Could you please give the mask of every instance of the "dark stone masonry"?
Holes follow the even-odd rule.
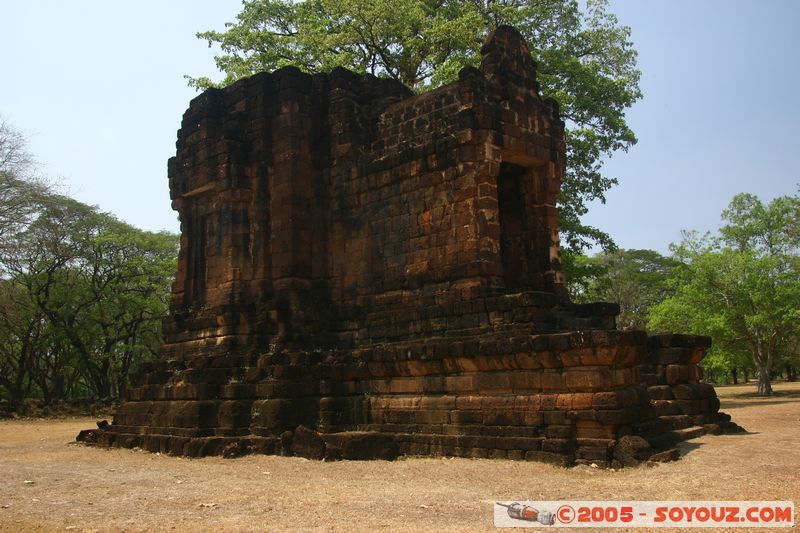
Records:
[[[417,96],[399,83],[341,69],[311,76],[293,68],[258,74],[221,90],[209,89],[191,102],[178,133],[177,155],[168,162],[172,205],[180,214],[182,236],[178,270],[160,358],[144,366],[110,426],[82,432],[79,440],[103,446],[135,447],[181,455],[293,454],[326,459],[393,458],[400,454],[528,459],[566,465],[594,463],[602,467],[676,456],[671,449],[678,440],[735,427],[722,412],[713,387],[702,383],[699,363],[710,344],[709,338],[678,335],[648,337],[644,331],[616,331],[617,304],[574,305],[567,297],[560,265],[556,199],[565,170],[564,126],[554,101],[540,97],[535,65],[520,34],[503,26],[487,39],[480,68],[464,68],[456,82]]]

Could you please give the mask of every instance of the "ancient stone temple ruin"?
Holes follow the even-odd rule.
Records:
[[[178,134],[177,155],[168,162],[172,205],[180,214],[182,236],[179,265],[160,358],[144,366],[111,425],[82,433],[81,440],[101,445],[131,447],[185,455],[280,453],[322,458],[390,458],[400,454],[533,459],[561,464],[631,462],[668,449],[681,439],[726,426],[713,387],[702,384],[699,363],[709,345],[708,338],[684,336],[647,337],[644,332],[615,330],[615,304],[574,305],[567,297],[560,265],[556,199],[565,170],[564,126],[554,101],[540,97],[535,64],[517,31],[502,26],[484,44],[480,69],[464,68],[453,83],[417,96],[397,82],[339,69],[311,76],[291,67],[246,78],[226,88],[208,90],[192,101]]]

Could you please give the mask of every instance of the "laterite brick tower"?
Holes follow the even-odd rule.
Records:
[[[616,304],[573,305],[567,298],[560,266],[556,200],[565,169],[564,126],[554,101],[540,97],[535,65],[520,34],[502,26],[485,42],[480,69],[464,68],[455,82],[418,96],[396,82],[336,69],[327,74],[307,75],[292,67],[255,75],[221,90],[211,89],[191,101],[178,134],[177,155],[168,162],[172,205],[180,214],[182,236],[178,271],[160,359],[145,367],[109,426],[81,434],[82,441],[181,454],[293,453],[316,457],[389,457],[399,453],[513,458],[606,465],[619,458],[621,437],[637,434],[662,449],[720,419],[714,388],[697,383],[707,338],[673,336],[650,339],[641,331],[615,331]],[[658,387],[659,402],[652,402],[648,386]]]

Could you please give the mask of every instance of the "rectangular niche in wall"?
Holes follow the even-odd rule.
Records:
[[[528,228],[525,204],[526,198],[523,180],[530,175],[527,168],[503,161],[500,166],[500,170],[497,180],[498,207],[501,232],[501,258],[506,286],[510,288],[519,288],[531,285],[528,269],[528,256],[530,248],[530,233]]]

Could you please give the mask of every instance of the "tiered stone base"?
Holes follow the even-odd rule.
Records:
[[[398,454],[504,458],[543,461],[560,465],[591,464],[611,467],[620,438],[627,436],[643,437],[655,453],[670,448],[693,427],[700,433],[719,420],[717,397],[710,386],[695,382],[660,384],[660,366],[649,365],[673,355],[662,375],[684,375],[669,368],[678,364],[696,368],[684,354],[694,357],[708,346],[704,338],[679,336],[648,338],[644,332],[607,330],[506,337],[488,334],[385,345],[354,351],[302,352],[276,349],[273,354],[209,356],[159,361],[145,368],[111,425],[82,433],[78,440],[105,446],[136,447],[184,456],[239,455],[243,453],[296,454],[319,458],[391,458]]]

